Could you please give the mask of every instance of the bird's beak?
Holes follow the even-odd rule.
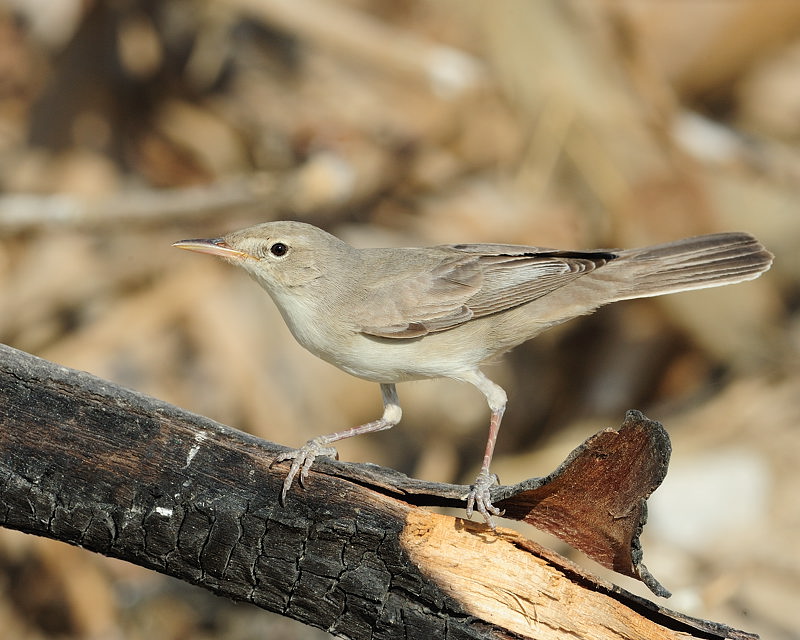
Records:
[[[233,248],[229,245],[221,238],[213,239],[193,239],[183,240],[173,243],[173,246],[178,248],[196,252],[214,255],[225,258],[248,258],[253,257],[248,254]]]

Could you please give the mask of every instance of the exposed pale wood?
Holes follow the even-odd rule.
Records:
[[[479,525],[468,523],[454,527],[452,518],[422,514],[410,512],[401,540],[413,562],[446,593],[458,601],[467,603],[470,613],[523,636],[546,640],[568,637],[600,639],[609,638],[631,638],[657,640],[684,638],[683,633],[664,627],[632,610],[629,606],[600,591],[588,591],[577,581],[566,579],[561,568],[552,564],[547,558],[518,545],[520,537],[507,530],[496,538]]]

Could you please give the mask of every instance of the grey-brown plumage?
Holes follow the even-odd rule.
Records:
[[[421,248],[357,249],[318,228],[298,222],[270,222],[210,240],[187,240],[174,243],[178,247],[220,256],[248,271],[271,295],[293,335],[309,351],[349,373],[381,384],[385,414],[377,421],[311,440],[298,450],[279,458],[293,461],[282,490],[284,498],[298,471],[302,483],[317,455],[336,455],[328,444],[350,436],[393,427],[402,416],[394,384],[408,380],[445,377],[472,383],[485,395],[492,413],[489,437],[481,471],[466,497],[468,515],[475,506],[492,526],[491,514],[500,513],[491,503],[489,489],[497,480],[488,470],[507,394],[480,371],[481,363],[529,339],[549,327],[618,300],[646,297],[735,283],[756,278],[770,267],[773,257],[755,238],[745,233],[719,233],[633,250],[564,251],[526,246],[490,244],[460,244]]]

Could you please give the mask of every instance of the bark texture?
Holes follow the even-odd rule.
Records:
[[[68,542],[200,585],[219,594],[289,616],[347,638],[595,638],[748,638],[753,636],[720,625],[681,616],[592,577],[569,562],[508,530],[493,534],[481,524],[430,513],[403,499],[440,504],[455,502],[455,487],[420,483],[378,467],[327,462],[311,474],[305,491],[293,489],[285,507],[277,503],[285,466],[269,464],[282,448],[94,377],[0,345],[0,525]]]

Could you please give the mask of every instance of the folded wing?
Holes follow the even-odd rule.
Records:
[[[433,269],[427,269],[410,278],[396,280],[370,292],[370,306],[374,312],[371,316],[375,323],[361,328],[362,333],[379,337],[405,339],[419,337],[429,333],[447,330],[474,319],[504,311],[536,300],[613,260],[617,255],[604,251],[575,252],[511,245],[480,244],[461,244],[438,247],[445,251],[442,261]]]

